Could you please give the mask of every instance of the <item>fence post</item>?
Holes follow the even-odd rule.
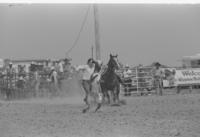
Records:
[[[136,66],[136,82],[137,90],[137,94],[139,94],[139,88],[138,85],[139,87],[138,78],[138,69],[137,71],[138,68]]]

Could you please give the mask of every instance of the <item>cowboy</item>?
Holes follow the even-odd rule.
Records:
[[[87,100],[88,96],[87,96],[90,92],[91,88],[90,80],[91,76],[92,75],[94,71],[94,67],[93,60],[92,58],[89,58],[87,62],[87,65],[83,65],[76,68],[77,72],[78,71],[82,70],[83,74],[81,80],[82,78],[82,83],[83,89],[84,89],[86,93],[86,97],[85,96],[84,101],[87,105],[88,104]]]
[[[33,76],[35,88],[35,96],[37,96],[39,91],[40,81],[41,83],[39,73],[38,71],[38,68],[36,67],[34,67],[33,72]]]
[[[7,70],[7,75],[12,76],[14,72],[14,70],[12,62],[10,62],[8,67]]]
[[[51,68],[50,77],[51,82],[55,84],[56,86],[58,82],[57,76],[57,73],[55,69],[56,68],[52,66]]]
[[[59,65],[57,61],[56,60],[54,67],[55,71],[58,72],[59,72]]]
[[[58,95],[58,92],[56,91],[59,91],[58,78],[58,74],[54,66],[51,67],[50,78],[50,85],[51,89],[50,87],[51,96]]]
[[[58,65],[59,67],[59,72],[62,74],[64,71],[64,64],[62,60],[61,59]]]
[[[125,69],[123,73],[124,81],[125,85],[124,83],[125,91],[125,96],[130,96],[131,95],[130,90],[132,83],[131,85],[132,81],[132,78],[131,80],[130,76],[132,73],[130,69],[129,70],[129,65],[127,65],[126,64]]]
[[[14,70],[12,62],[10,62],[8,68],[6,70],[7,80],[8,84],[7,87],[8,85],[6,93],[6,97],[8,100],[11,96],[11,90],[14,88],[15,84],[14,78],[15,74],[15,70]]]
[[[155,86],[156,92],[156,94],[158,94],[162,95],[164,93],[162,92],[163,86],[162,82],[163,78],[163,72],[160,67],[162,65],[158,62],[157,61],[154,65],[153,72],[153,78]]]

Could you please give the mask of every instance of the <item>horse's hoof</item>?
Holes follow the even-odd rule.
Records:
[[[118,103],[114,103],[116,104],[111,104],[111,106],[120,106],[120,104]]]
[[[128,103],[124,100],[120,100],[120,104],[122,105],[126,105]]]
[[[97,108],[95,110],[96,113],[101,107],[101,104],[98,104]]]
[[[111,102],[106,102],[106,105],[111,105]]]
[[[82,113],[86,113],[87,111],[87,109],[83,109],[82,112]]]
[[[87,99],[86,98],[82,100],[85,101],[83,102],[87,103]]]
[[[96,110],[98,111],[94,111],[93,113],[99,113],[103,111],[100,110]]]

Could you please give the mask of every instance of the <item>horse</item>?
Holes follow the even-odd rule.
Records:
[[[108,91],[111,91],[112,98],[114,103],[116,103],[116,105],[119,105],[119,99],[120,87],[120,83],[123,84],[123,82],[119,76],[114,72],[119,69],[120,65],[119,67],[118,59],[118,55],[113,56],[115,55],[110,54],[110,59],[107,65],[107,69],[106,69],[105,73],[102,74],[100,82],[101,87],[103,95],[103,99],[104,101],[106,96],[108,100],[108,104],[110,104],[110,97]]]

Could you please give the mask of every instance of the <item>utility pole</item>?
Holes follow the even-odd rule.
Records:
[[[95,4],[93,5],[94,11],[94,20],[95,34],[95,44],[96,54],[96,58],[97,60],[101,60],[101,53],[100,40],[100,36],[99,25],[99,21],[98,8],[97,4]]]
[[[93,55],[93,46],[92,44],[91,50],[91,54],[92,60],[94,58]]]

